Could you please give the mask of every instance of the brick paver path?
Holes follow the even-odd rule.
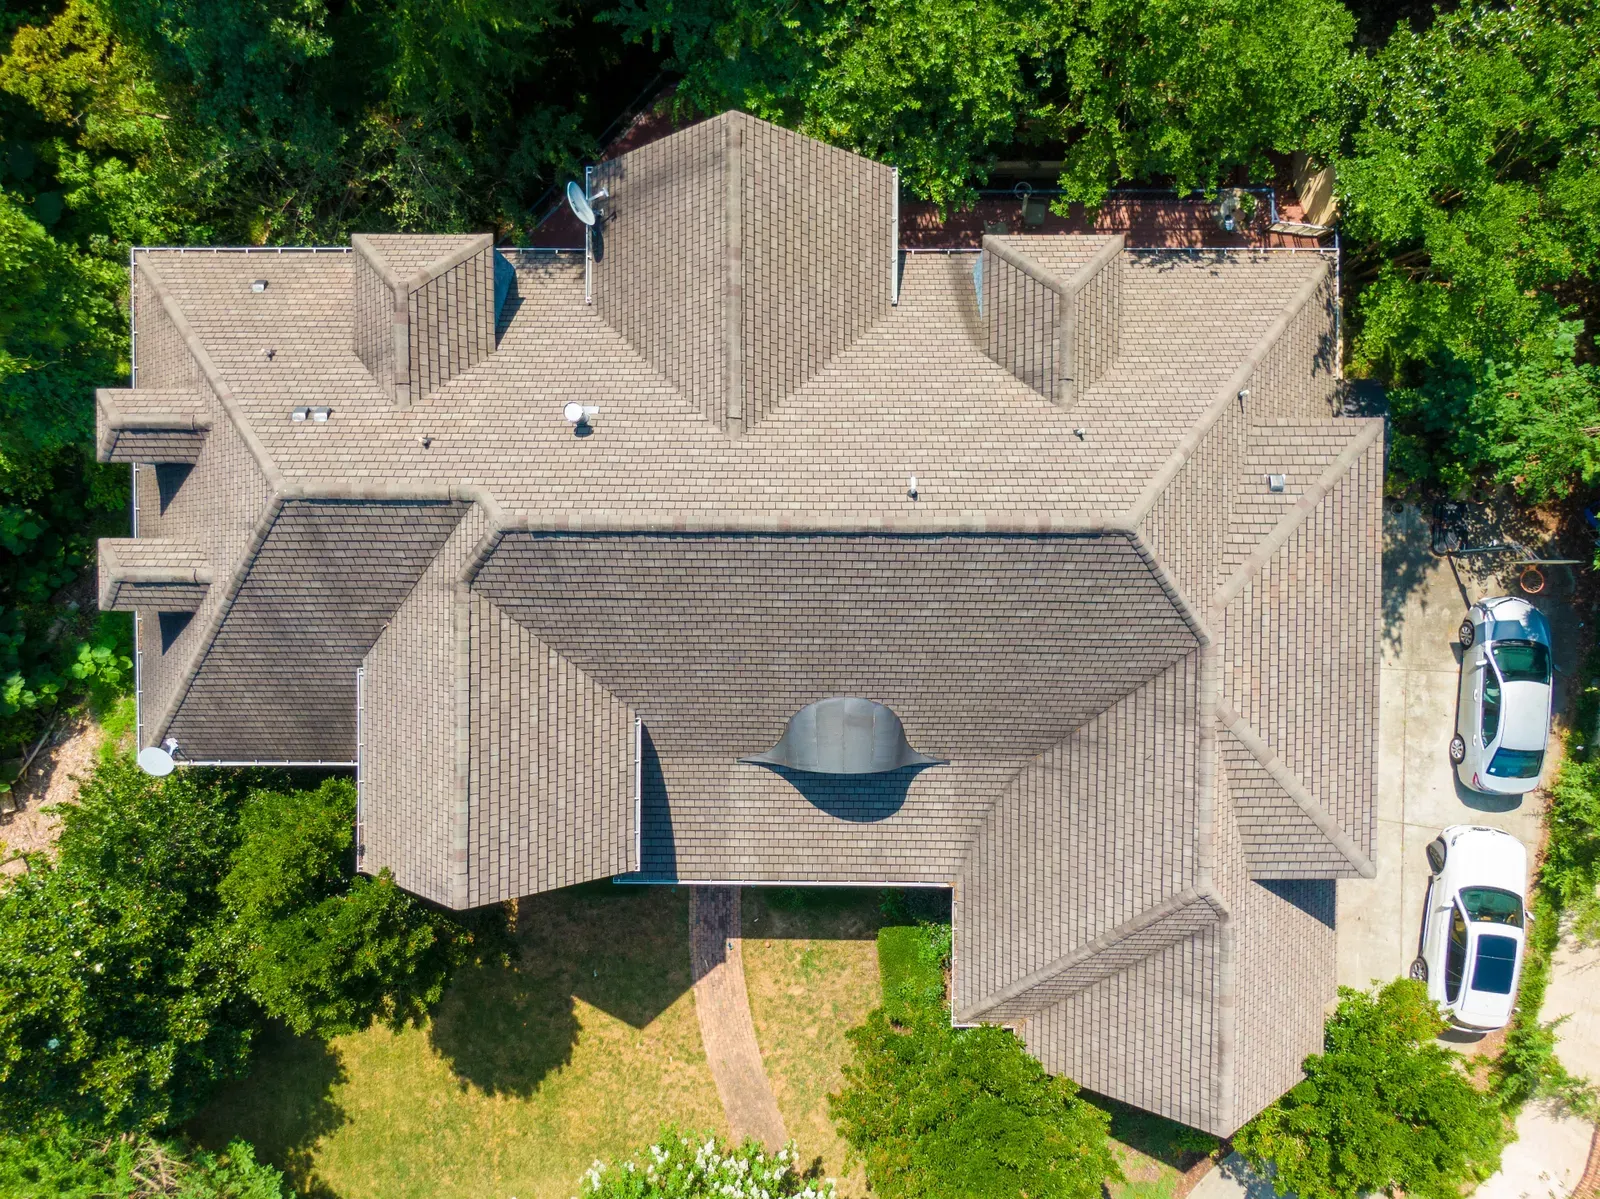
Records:
[[[789,1140],[763,1065],[750,1012],[741,955],[740,890],[736,887],[695,886],[690,888],[691,955],[696,1008],[706,1054],[735,1142],[754,1137],[770,1151],[776,1151]]]

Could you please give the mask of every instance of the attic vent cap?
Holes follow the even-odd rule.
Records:
[[[833,697],[807,705],[789,719],[785,732],[773,748],[765,753],[738,759],[742,763],[786,768],[807,773],[850,775],[884,773],[908,767],[944,764],[942,760],[920,754],[908,744],[900,718],[886,705],[858,697]]]
[[[1281,493],[1285,491],[1287,483],[1287,474],[1269,474],[1267,477],[1267,483],[1270,491],[1274,493]]]
[[[257,279],[252,281],[251,286],[252,293],[261,293],[268,289],[268,281],[265,279]]]
[[[331,407],[297,407],[291,410],[291,422],[302,423],[308,420],[314,423],[327,423],[331,415]]]

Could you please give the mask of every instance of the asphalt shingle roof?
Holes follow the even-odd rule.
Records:
[[[1015,1024],[1042,1061],[1095,1089],[1218,1133],[1229,1133],[1293,1080],[1332,989],[1331,879],[1370,871],[1376,708],[1381,427],[1335,417],[1337,310],[1327,263],[1318,253],[1132,251],[1112,237],[1004,237],[975,254],[896,254],[889,168],[732,113],[606,163],[603,235],[587,270],[582,255],[492,249],[483,237],[372,235],[352,253],[137,252],[133,269],[138,385],[100,402],[102,457],[136,457],[137,550],[108,545],[105,561],[206,562],[213,578],[186,613],[139,608],[143,743],[173,735],[189,760],[361,760],[361,864],[458,908],[618,873],[638,880],[940,884],[955,887],[954,1016]],[[831,695],[859,695],[893,707],[912,746],[945,764],[863,777],[806,776],[738,761],[770,748],[798,708]],[[164,442],[124,415],[178,407],[191,423]],[[561,414],[571,400],[599,410],[577,431]]]

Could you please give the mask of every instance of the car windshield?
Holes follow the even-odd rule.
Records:
[[[1542,768],[1543,750],[1517,750],[1502,748],[1496,752],[1487,769],[1488,774],[1496,777],[1525,779],[1538,777]]]
[[[1488,923],[1501,924],[1519,928],[1523,926],[1523,907],[1520,898],[1514,894],[1497,888],[1481,887],[1466,887],[1460,891],[1461,902],[1469,919],[1475,923]]]
[[[1548,683],[1550,679],[1549,655],[1545,646],[1532,641],[1516,640],[1494,643],[1490,649],[1504,682],[1533,682]]]
[[[1479,937],[1470,989],[1495,994],[1509,994],[1512,988],[1517,952],[1517,943],[1513,938],[1487,934]]]

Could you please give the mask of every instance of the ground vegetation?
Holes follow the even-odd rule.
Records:
[[[179,1142],[140,1135],[94,1136],[59,1128],[47,1135],[0,1134],[0,1195],[22,1197],[52,1196],[56,1199],[288,1199],[290,1193],[279,1170],[256,1161],[251,1146],[237,1141],[215,1155]]]
[[[1435,1040],[1447,1027],[1422,984],[1401,978],[1370,992],[1341,988],[1339,1008],[1326,1026],[1324,1051],[1305,1060],[1305,1079],[1234,1135],[1234,1147],[1258,1170],[1270,1173],[1277,1189],[1309,1199],[1356,1199],[1359,1195],[1400,1192],[1428,1199],[1456,1199],[1467,1184],[1480,1181],[1495,1172],[1511,1122],[1496,1093],[1473,1085],[1458,1055]]]
[[[194,1113],[222,1081],[242,1075],[255,1038],[272,1018],[321,1035],[382,1019],[396,1025],[419,1017],[438,996],[451,968],[471,951],[473,932],[402,893],[386,877],[353,879],[349,840],[350,783],[333,779],[310,791],[264,790],[247,774],[190,770],[156,781],[122,757],[100,765],[63,812],[57,855],[28,855],[27,869],[0,892],[0,1125],[16,1130],[70,1126],[105,1133],[167,1130]]]
[[[1083,1099],[1070,1079],[1050,1076],[1010,1030],[992,1026],[952,1028],[949,1016],[946,985],[950,951],[950,926],[946,917],[880,933],[880,960],[884,975],[884,1003],[847,1034],[853,1057],[843,1066],[844,1085],[830,1100],[830,1112],[853,1153],[862,1161],[871,1190],[892,1199],[970,1199],[998,1195],[1092,1199],[1123,1176],[1109,1142],[1110,1115]]]

